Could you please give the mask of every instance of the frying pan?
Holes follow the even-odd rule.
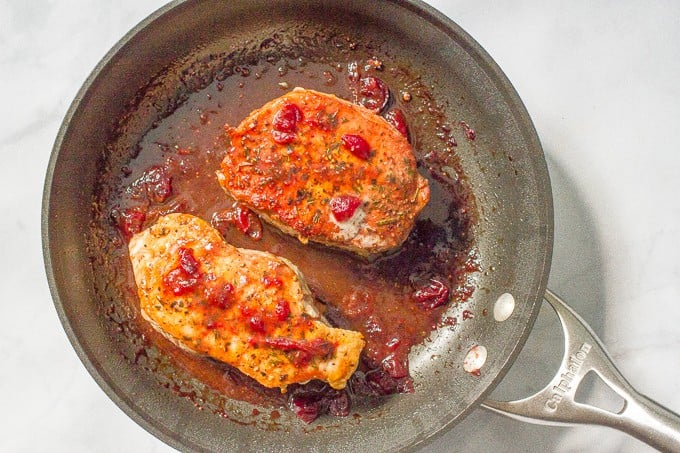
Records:
[[[245,450],[252,444],[263,450],[393,450],[419,447],[478,407],[506,373],[526,340],[544,297],[552,250],[552,197],[546,164],[533,125],[517,94],[496,64],[473,39],[451,21],[428,6],[416,1],[353,1],[253,0],[249,1],[179,1],[164,7],[136,27],[109,52],[85,83],[68,112],[54,146],[46,178],[43,206],[43,249],[50,288],[63,326],[82,361],[105,392],[136,422],[167,443],[181,450]],[[376,53],[402,56],[420,74],[450,118],[463,119],[478,130],[476,141],[459,143],[458,152],[481,214],[475,232],[481,268],[494,271],[479,273],[473,298],[464,307],[476,312],[491,311],[500,295],[511,294],[517,303],[510,319],[500,322],[492,316],[477,316],[450,330],[440,329],[411,354],[411,369],[416,385],[416,393],[391,397],[374,408],[362,408],[358,417],[317,420],[311,429],[287,413],[265,426],[252,419],[248,405],[234,402],[227,420],[208,411],[199,411],[187,400],[160,386],[152,375],[121,356],[119,341],[107,330],[86,247],[91,203],[104,165],[106,145],[117,122],[139,93],[157,74],[213,51],[217,45],[236,51],[268,38],[273,32],[300,28],[309,33],[336,28],[374,45]],[[638,409],[623,422],[605,414],[579,418],[575,412],[555,421],[605,423],[626,430],[662,449],[680,448],[677,416],[643,399],[632,392],[629,406]],[[600,345],[574,314],[549,292],[548,301],[555,306],[568,332],[566,353],[588,341],[596,351]],[[478,377],[465,371],[462,365],[467,352],[476,345],[483,345],[489,353]],[[508,403],[487,402],[489,407],[535,417],[546,404]],[[592,354],[585,359],[572,381],[574,393],[579,379],[591,368],[604,369],[603,355]],[[633,428],[633,419],[648,416],[645,427]],[[613,370],[604,380],[620,381],[620,376]],[[631,391],[622,380],[619,391]],[[460,307],[450,307],[454,316]]]

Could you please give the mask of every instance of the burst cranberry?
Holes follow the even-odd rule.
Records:
[[[143,224],[146,218],[145,212],[139,207],[131,207],[133,208],[128,208],[121,211],[117,209],[112,210],[111,215],[117,226],[126,240],[128,240],[135,234],[139,233],[142,229]]]
[[[198,277],[198,272],[199,264],[195,258],[191,249],[183,247],[180,247],[178,251],[179,259],[179,264],[182,269],[188,274],[192,276]]]
[[[295,132],[297,129],[297,125],[303,118],[302,112],[298,106],[292,103],[287,103],[274,115],[273,122],[273,126],[275,130],[282,132]]]
[[[366,381],[368,385],[380,395],[390,395],[398,392],[399,382],[393,378],[385,371],[381,369],[377,369],[366,374]]]
[[[242,233],[247,235],[253,239],[258,240],[262,238],[262,225],[257,215],[251,211],[251,210],[241,206],[237,206],[234,218],[235,222],[234,222],[237,227]]]
[[[408,364],[406,359],[395,356],[395,354],[391,354],[382,360],[382,367],[392,378],[399,379],[408,376]]]
[[[234,223],[241,233],[246,234],[250,227],[250,223],[249,210],[240,206],[237,206],[234,217]]]
[[[443,305],[449,301],[449,289],[447,285],[437,277],[433,277],[425,284],[414,291],[413,295],[416,301],[424,308],[431,309]]]
[[[275,307],[275,313],[278,320],[282,322],[287,320],[291,312],[290,310],[290,306],[287,300],[281,298],[277,303]]]
[[[361,370],[356,370],[348,382],[348,386],[353,394],[359,396],[375,396],[377,392],[376,392],[374,388],[370,386],[366,380],[365,374]]]
[[[345,148],[347,148],[352,154],[361,159],[366,160],[370,157],[371,148],[367,141],[359,135],[351,134],[345,134],[340,138]]]
[[[181,268],[176,268],[167,273],[163,278],[163,283],[174,295],[178,296],[190,292],[198,283],[198,278],[188,274]]]
[[[373,76],[362,77],[360,84],[359,92],[361,96],[359,102],[365,107],[377,113],[380,113],[384,109],[388,102],[389,98],[389,89],[383,81]]]
[[[264,333],[265,331],[265,325],[263,319],[259,316],[254,316],[250,318],[249,323],[251,329],[256,332],[260,333]]]
[[[175,295],[178,296],[191,291],[198,283],[201,276],[199,269],[199,264],[196,260],[191,249],[182,247],[178,250],[179,260],[179,266],[167,273],[163,278],[164,285]]]
[[[361,201],[358,197],[350,195],[341,195],[330,200],[330,205],[331,211],[335,219],[339,222],[343,222],[348,220],[353,217],[357,209],[360,205]]]
[[[274,337],[272,338],[265,338],[264,343],[268,346],[283,350],[285,351],[296,350],[301,348],[301,343],[287,338],[279,337]]]
[[[298,394],[292,395],[289,401],[289,405],[294,414],[304,422],[309,423],[313,422],[323,411],[323,401],[318,395],[309,393],[302,393]]]
[[[402,135],[408,139],[409,137],[408,127],[406,123],[406,119],[404,115],[401,110],[397,109],[393,109],[388,112],[385,116],[386,120],[398,130]]]
[[[334,391],[335,395],[330,398],[327,411],[330,415],[342,417],[348,416],[351,408],[351,401],[349,395],[346,391]]]
[[[172,195],[172,178],[168,175],[166,170],[164,167],[156,166],[152,166],[144,172],[140,178],[134,183],[135,186],[144,187],[147,195],[150,200],[158,203],[162,203]]]
[[[292,103],[286,103],[274,116],[272,124],[273,127],[272,134],[274,141],[280,144],[287,144],[292,142],[296,137],[297,127],[298,123],[304,118],[302,112],[298,106]]]

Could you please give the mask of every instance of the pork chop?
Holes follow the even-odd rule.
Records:
[[[267,221],[303,242],[312,241],[351,251],[361,256],[368,257],[395,249],[403,243],[413,227],[416,217],[429,200],[430,191],[427,180],[418,173],[413,151],[406,137],[379,115],[363,107],[328,94],[297,88],[254,111],[236,127],[225,127],[231,142],[217,174],[221,186],[231,197],[255,211]]]
[[[220,234],[206,222],[192,215],[175,213],[162,217],[151,227],[133,236],[129,244],[129,251],[141,306],[141,314],[157,330],[176,344],[193,352],[206,355],[234,366],[266,387],[278,387],[284,392],[288,385],[316,379],[328,382],[331,387],[341,390],[357,367],[364,342],[361,333],[330,327],[314,307],[313,297],[298,269],[286,259],[264,252],[237,248],[225,242]]]

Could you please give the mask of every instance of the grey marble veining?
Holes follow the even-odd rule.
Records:
[[[599,334],[623,373],[637,389],[680,413],[680,166],[680,3],[672,1],[565,2],[532,0],[502,1],[432,0],[431,4],[453,19],[481,43],[508,75],[529,110],[545,149],[553,184],[556,228],[555,249],[550,286],[570,303]],[[64,114],[83,81],[101,58],[132,26],[162,5],[163,1],[34,1],[0,0],[0,82],[4,97],[0,108],[1,206],[0,231],[3,327],[0,331],[0,391],[3,396],[3,418],[0,451],[173,451],[135,424],[105,396],[76,357],[56,316],[44,276],[40,240],[40,209],[43,179],[53,142]],[[647,450],[641,443],[609,429],[597,427],[552,428],[525,424],[478,410],[427,447],[427,451],[636,452]],[[557,322],[545,311],[521,357],[496,394],[520,396],[544,383],[526,376],[548,379],[554,355],[546,353],[545,345],[559,345]]]

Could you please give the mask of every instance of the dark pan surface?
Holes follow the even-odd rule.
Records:
[[[50,286],[62,323],[82,361],[103,389],[130,416],[161,439],[182,450],[249,450],[253,444],[260,450],[314,450],[349,451],[393,450],[418,445],[468,413],[495,385],[505,373],[524,342],[536,316],[547,279],[552,248],[552,197],[543,153],[529,117],[511,85],[493,61],[464,31],[429,7],[417,2],[381,1],[330,2],[264,1],[176,2],[161,10],[138,26],[113,49],[91,75],[69,111],[56,142],[46,180],[43,210],[43,246]],[[108,334],[94,290],[93,275],[85,246],[92,197],[97,183],[104,147],[118,119],[142,87],[163,71],[223,48],[242,49],[264,41],[274,33],[298,31],[307,37],[331,29],[354,35],[358,41],[375,43],[376,51],[404,59],[421,75],[448,118],[467,121],[478,133],[474,142],[460,141],[457,152],[479,207],[479,223],[475,229],[481,265],[474,297],[463,307],[451,307],[454,316],[464,308],[479,314],[492,311],[497,296],[509,291],[519,303],[511,319],[500,324],[490,316],[477,316],[452,328],[435,332],[425,346],[412,351],[411,366],[417,392],[389,398],[380,406],[343,419],[322,419],[309,427],[288,414],[266,427],[251,420],[249,405],[234,403],[228,420],[207,411],[198,411],[189,400],[178,397],[121,357],[119,343]],[[479,377],[462,370],[464,354],[475,344],[485,345],[490,355]],[[144,130],[147,116],[140,114],[139,131]]]

